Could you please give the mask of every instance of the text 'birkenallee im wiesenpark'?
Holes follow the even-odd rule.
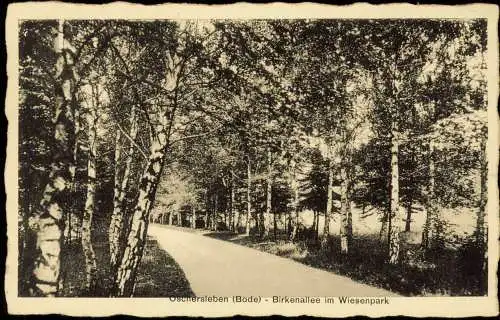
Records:
[[[336,304],[341,304],[370,305],[374,305],[389,304],[389,297],[379,297],[375,298],[371,297],[350,297],[346,296],[340,297],[314,297],[280,296],[265,297],[257,296],[200,296],[198,297],[170,297],[169,300],[174,302],[219,303],[279,303],[288,304],[286,303],[295,304],[295,303],[302,304],[319,304],[323,303]]]

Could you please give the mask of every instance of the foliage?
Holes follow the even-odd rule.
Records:
[[[301,213],[309,210],[325,214],[328,199],[329,163],[332,163],[333,201],[346,196],[354,206],[376,208],[375,213],[388,212],[391,201],[391,141],[398,134],[399,200],[406,206],[426,206],[431,197],[443,208],[467,207],[481,211],[483,154],[487,135],[485,62],[486,32],[484,20],[354,20],[197,20],[169,21],[73,20],[66,22],[66,35],[76,49],[75,66],[79,76],[74,93],[80,126],[76,163],[75,215],[80,218],[80,208],[84,202],[88,151],[87,112],[96,102],[89,91],[92,84],[100,91],[97,158],[97,197],[95,232],[104,233],[113,208],[113,187],[116,178],[123,175],[126,159],[132,157],[131,177],[126,189],[125,205],[127,218],[138,208],[151,174],[146,165],[160,153],[164,158],[157,172],[160,179],[151,185],[146,200],[156,204],[155,214],[181,212],[186,220],[192,206],[203,216],[223,214],[228,217],[246,212],[248,190],[253,214],[266,212],[266,181],[271,180],[271,212],[280,218],[298,212],[294,222],[300,230]],[[49,141],[54,134],[51,124],[55,102],[53,69],[55,58],[52,48],[54,21],[23,21],[20,26],[19,183],[21,221],[25,226],[33,206],[37,205],[48,175],[51,153]],[[134,140],[126,136],[134,124],[129,114],[137,107],[139,132]],[[348,172],[348,188],[341,189],[341,169]],[[414,264],[425,265],[427,257],[415,251]],[[345,266],[354,267],[355,254],[350,262],[335,269],[350,274]],[[450,227],[442,224],[439,233],[448,238]],[[118,161],[113,157],[118,148],[125,157]],[[277,227],[288,227],[294,223],[280,221]],[[429,195],[430,180],[434,182],[433,194]],[[251,181],[247,181],[247,170],[250,166]],[[150,216],[146,209],[141,218]]]

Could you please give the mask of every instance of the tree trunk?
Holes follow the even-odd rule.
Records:
[[[283,220],[283,231],[285,235],[285,240],[288,240],[290,236],[291,229],[290,218],[291,213],[289,211],[285,211],[287,212],[284,212]],[[280,215],[279,218],[279,223],[281,223],[282,221],[281,219],[282,215]]]
[[[194,206],[192,206],[192,215],[191,228],[196,229],[196,211]]]
[[[72,237],[73,229],[78,230],[78,226],[73,226],[72,223],[73,217],[76,217],[77,205],[77,188],[78,184],[76,178],[76,170],[78,166],[77,158],[78,154],[79,147],[78,140],[78,136],[80,129],[80,114],[78,108],[74,108],[75,141],[73,151],[73,162],[70,167],[71,177],[71,198],[75,200],[71,202],[67,215],[65,223],[65,228],[64,235],[65,239],[63,248],[61,251],[61,272],[59,282],[59,290],[63,290],[63,287],[67,277],[67,268],[66,268],[68,259],[66,256],[67,248],[72,242]],[[78,237],[77,236],[77,240],[82,238]]]
[[[182,214],[180,210],[178,210],[177,213],[177,226],[182,227],[183,223],[182,225]]]
[[[311,226],[312,231],[316,232],[317,226],[316,224],[317,220],[317,218],[316,220],[318,214],[316,210],[314,210],[313,213],[313,221],[312,228]]]
[[[294,162],[292,170],[293,170],[293,176],[292,187],[294,199],[293,200],[293,207],[292,211],[295,215],[295,222],[291,231],[290,236],[290,240],[293,241],[295,240],[297,234],[299,223],[299,185],[297,180],[296,163]]]
[[[207,229],[209,230],[213,230],[213,196],[211,195],[208,196],[207,209]]]
[[[319,242],[319,226],[320,216],[320,212],[318,212],[316,218],[317,222],[316,220],[316,238]]]
[[[212,222],[213,224],[213,229],[214,231],[218,231],[218,195],[219,194],[215,193],[214,198],[214,205],[213,218]]]
[[[235,201],[233,205],[234,215],[235,215],[233,219],[234,220],[235,228],[235,232],[238,233],[240,232],[241,224],[241,217],[242,215],[239,209],[236,208],[236,187],[234,191],[235,193]]]
[[[485,138],[481,140],[480,149],[480,192],[480,196],[479,209],[477,213],[476,232],[476,244],[480,251],[481,257],[481,262],[482,270],[485,271],[487,270],[487,234],[486,211],[486,207],[488,199],[487,191],[488,169],[488,163],[486,155],[486,140]]]
[[[276,213],[273,213],[273,233],[274,241],[278,240],[277,239],[277,220]]]
[[[111,218],[108,236],[109,237],[110,253],[110,261],[112,273],[115,273],[118,265],[122,257],[124,248],[123,243],[125,242],[126,232],[127,232],[125,222],[128,218],[124,201],[127,191],[127,187],[131,172],[131,167],[135,150],[132,142],[129,142],[129,146],[125,166],[121,180],[119,177],[119,162],[121,155],[121,146],[119,146],[119,140],[121,136],[118,130],[117,135],[117,145],[115,151],[115,172],[114,195],[113,202],[114,206]],[[136,111],[136,107],[134,104],[131,109],[130,132],[129,137],[135,141],[138,131],[138,127]]]
[[[313,211],[313,224],[311,228],[312,233],[311,231],[312,239],[314,244],[317,244],[319,240],[318,235],[318,224],[319,218],[318,220],[319,214],[319,212],[317,211]]]
[[[266,188],[266,209],[261,220],[262,224],[262,232],[261,236],[266,239],[269,235],[270,223],[269,221],[271,216],[272,196],[272,172],[271,155],[271,151],[268,147],[267,154],[267,165]]]
[[[22,219],[22,233],[20,230],[18,237],[20,243],[19,252],[19,257],[20,261],[18,270],[20,279],[22,277],[18,291],[19,296],[29,296],[29,279],[33,263],[32,258],[33,253],[29,250],[33,250],[35,246],[34,241],[36,241],[30,229],[29,221],[32,213],[32,208],[30,196],[31,196],[28,191],[22,198],[20,197],[19,201],[24,204],[22,212],[23,216]]]
[[[412,215],[413,199],[413,193],[411,189],[410,190],[407,202],[407,214],[405,224],[405,232],[410,232],[411,230]],[[414,153],[412,152],[410,157],[412,166],[415,162]]]
[[[91,239],[92,222],[95,209],[96,177],[96,173],[97,127],[97,118],[98,98],[94,98],[94,101],[90,111],[89,124],[89,134],[88,138],[89,148],[87,182],[87,193],[84,212],[82,220],[82,245],[85,261],[86,279],[85,284],[85,288],[88,294],[92,295],[94,293],[96,284],[97,268],[96,258]],[[95,90],[92,84],[92,97],[98,97],[97,88]]]
[[[287,220],[285,221],[286,225],[286,233],[287,239],[289,236],[291,241],[292,240],[294,239],[291,239],[292,229],[292,214],[293,213],[289,212],[286,217]]]
[[[120,168],[119,164],[121,160],[122,149],[123,147],[121,139],[121,132],[117,130],[115,138],[114,168],[114,177],[113,200],[113,211],[111,215],[110,224],[108,231],[108,237],[110,248],[110,258],[111,266],[116,265],[118,260],[117,258],[118,252],[118,229],[116,229],[116,222],[117,218],[122,216],[116,214],[119,209],[121,212],[121,203],[119,200],[121,185],[120,172],[119,168]]]
[[[437,213],[435,201],[435,178],[434,145],[433,141],[429,141],[429,178],[426,199],[426,218],[423,229],[422,236],[422,244],[423,248],[428,249],[432,248],[434,242],[436,225]]]
[[[229,214],[230,220],[229,227],[230,231],[235,231],[235,212],[234,208],[235,196],[235,185],[234,174],[231,170],[231,181],[230,200],[230,210]]]
[[[340,167],[341,189],[341,206],[340,210],[341,216],[340,237],[341,243],[341,253],[345,255],[349,254],[349,250],[352,240],[352,222],[350,208],[349,187],[349,183],[347,171],[347,165],[348,160],[344,158],[347,156],[343,155],[342,163]]]
[[[75,81],[74,60],[74,52],[72,47],[64,38],[64,21],[59,19],[57,38],[53,43],[57,58],[55,76],[55,100],[56,104],[55,113],[55,132],[53,144],[53,153],[51,171],[49,175],[49,181],[45,187],[38,207],[30,218],[30,226],[36,239],[33,254],[34,265],[32,271],[32,281],[30,285],[30,295],[37,296],[54,296],[58,294],[60,274],[60,261],[61,245],[64,240],[64,220],[70,207],[71,191],[71,178],[75,169],[74,160],[75,127],[74,122],[74,85]]]
[[[250,156],[248,156],[247,161],[247,210],[246,217],[245,234],[248,236],[250,233],[250,228],[251,208],[251,167]]]
[[[407,209],[407,213],[405,225],[405,232],[410,232],[411,230],[412,212],[413,200],[411,195],[410,195],[408,200]]]
[[[79,117],[80,117],[78,108],[75,108],[74,112],[75,134],[75,141],[73,153],[73,168],[70,169],[72,173],[71,176],[72,181],[71,188],[71,193],[74,197],[77,193],[77,187],[76,174],[78,150],[79,146],[78,143],[78,135],[80,130]],[[73,215],[76,210],[76,205],[75,201],[73,201],[70,208],[66,222],[66,227],[67,231],[65,232],[66,238],[66,243],[71,245],[72,239],[72,219]]]
[[[328,175],[327,196],[327,200],[325,216],[325,220],[322,240],[321,243],[321,247],[325,249],[330,233],[330,216],[332,211],[333,205],[333,177],[334,173],[333,168],[333,160],[332,147],[328,145]]]
[[[156,195],[157,188],[166,157],[166,147],[165,136],[162,138],[157,139],[161,142],[155,142],[152,147],[152,151],[150,155],[144,172],[139,183],[138,199],[133,212],[128,233],[126,245],[121,263],[117,273],[116,282],[116,293],[120,296],[132,296],[134,288],[137,269],[141,259],[146,239],[148,223],[148,219],[152,205]]]
[[[207,197],[207,230],[213,230],[213,221],[212,223],[213,217],[213,204],[212,195],[210,194]],[[210,190],[208,191],[210,192]]]
[[[238,210],[236,211],[235,212],[235,226],[234,228],[236,233],[237,233],[241,232],[239,231],[241,226],[241,215],[239,210]]]
[[[352,243],[353,233],[352,216],[351,203],[350,198],[348,198],[347,207],[348,217],[347,226],[347,233],[350,245]]]
[[[391,142],[391,188],[390,209],[389,224],[390,222],[389,231],[389,264],[398,264],[400,257],[400,224],[401,218],[399,212],[399,167],[398,163],[399,149],[399,145],[397,128],[393,120],[393,126]]]
[[[205,229],[209,229],[208,222],[210,221],[208,220],[209,214],[209,208],[208,193],[209,191],[207,187],[204,191],[205,212],[204,219],[204,227]]]

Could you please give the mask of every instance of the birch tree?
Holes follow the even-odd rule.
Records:
[[[152,22],[132,27],[132,33],[141,29],[145,32],[152,32],[157,35],[158,30],[165,30],[164,37],[154,37],[156,45],[166,50],[153,49],[142,59],[140,69],[149,66],[151,61],[161,61],[162,72],[153,74],[157,77],[153,83],[145,77],[140,79],[159,97],[152,103],[150,112],[151,126],[154,139],[151,144],[147,161],[142,175],[139,181],[139,188],[137,202],[132,211],[130,226],[126,236],[126,244],[116,278],[116,294],[122,296],[129,296],[133,294],[135,278],[144,247],[150,211],[154,201],[159,180],[167,158],[167,154],[175,128],[176,117],[182,112],[184,104],[182,97],[197,86],[189,86],[190,77],[199,76],[201,74],[189,74],[189,70],[196,70],[196,54],[202,48],[201,35],[204,31],[199,29],[196,23],[186,23],[183,27],[170,22]],[[168,45],[172,35],[176,35],[176,41],[174,46]],[[132,74],[128,73],[123,76],[134,79]],[[125,70],[131,70],[130,66]]]
[[[91,83],[91,103],[87,122],[88,124],[88,156],[87,179],[87,189],[85,206],[82,221],[82,246],[85,259],[86,275],[86,279],[85,286],[87,293],[92,294],[95,289],[97,278],[97,265],[96,258],[91,239],[92,228],[92,224],[95,208],[95,204],[97,177],[96,169],[97,147],[98,109],[100,108],[99,99],[98,83]]]
[[[30,228],[29,222],[45,185],[42,179],[46,172],[50,171],[51,155],[50,151],[54,137],[53,132],[54,125],[52,121],[55,102],[54,85],[55,80],[53,72],[56,56],[54,50],[54,21],[46,21],[42,23],[33,21],[23,21],[20,25],[19,62],[19,122],[27,125],[19,126],[19,211],[21,215],[21,223],[19,227],[20,259],[19,274],[22,279],[20,283],[19,294],[27,297],[32,286],[33,253],[35,249],[36,235]]]
[[[442,43],[446,47],[459,35],[460,23],[453,21],[398,21],[397,23],[391,24],[384,23],[383,28],[381,22],[370,22],[372,28],[381,28],[380,35],[375,33],[367,36],[370,40],[369,46],[373,46],[372,50],[379,53],[367,58],[367,68],[373,72],[375,81],[374,88],[378,96],[383,98],[376,98],[376,113],[387,120],[380,122],[382,126],[375,125],[381,134],[387,137],[388,145],[391,151],[391,187],[389,223],[389,252],[388,261],[392,264],[400,263],[400,235],[404,218],[400,210],[400,172],[399,168],[401,143],[406,143],[414,123],[403,121],[418,107],[410,101],[421,101],[430,88],[426,87],[421,80],[421,76],[424,72],[424,68],[435,47],[435,43]],[[441,32],[444,28],[447,32]]]
[[[113,210],[109,230],[110,260],[112,270],[116,269],[117,265],[121,258],[121,250],[120,248],[123,242],[126,222],[127,220],[125,202],[125,196],[127,192],[127,187],[131,173],[131,169],[135,148],[133,142],[136,138],[138,130],[138,121],[136,113],[136,106],[132,104],[130,116],[130,128],[129,137],[131,140],[127,149],[124,169],[120,177],[120,163],[123,145],[121,132],[117,130],[116,137],[115,162],[115,178],[113,202]]]
[[[54,134],[52,164],[48,182],[43,191],[42,199],[30,220],[30,225],[36,236],[36,255],[34,259],[33,280],[31,295],[53,296],[57,295],[59,286],[61,245],[63,241],[63,232],[64,220],[69,204],[64,200],[70,198],[70,185],[73,167],[73,155],[75,138],[74,125],[74,85],[77,78],[74,67],[75,49],[65,37],[65,20],[59,20],[54,39],[54,49],[57,59],[55,67],[55,112],[54,121],[55,129]]]

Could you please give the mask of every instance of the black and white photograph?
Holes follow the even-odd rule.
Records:
[[[10,171],[17,176],[7,193],[14,205],[14,211],[8,211],[8,223],[14,224],[15,244],[9,236],[9,250],[15,249],[16,288],[8,288],[17,298],[93,298],[106,298],[109,305],[124,298],[163,298],[170,303],[240,303],[257,310],[260,303],[287,304],[378,305],[400,297],[489,297],[497,285],[491,283],[498,257],[498,209],[498,197],[496,173],[498,145],[491,142],[491,126],[498,126],[498,118],[491,119],[491,80],[496,87],[498,79],[490,79],[488,17],[304,18],[134,18],[132,9],[124,18],[82,17],[18,18],[10,32],[15,32],[16,83],[9,83],[17,93],[5,110],[16,109],[14,118],[9,117],[9,126],[17,126]]]

